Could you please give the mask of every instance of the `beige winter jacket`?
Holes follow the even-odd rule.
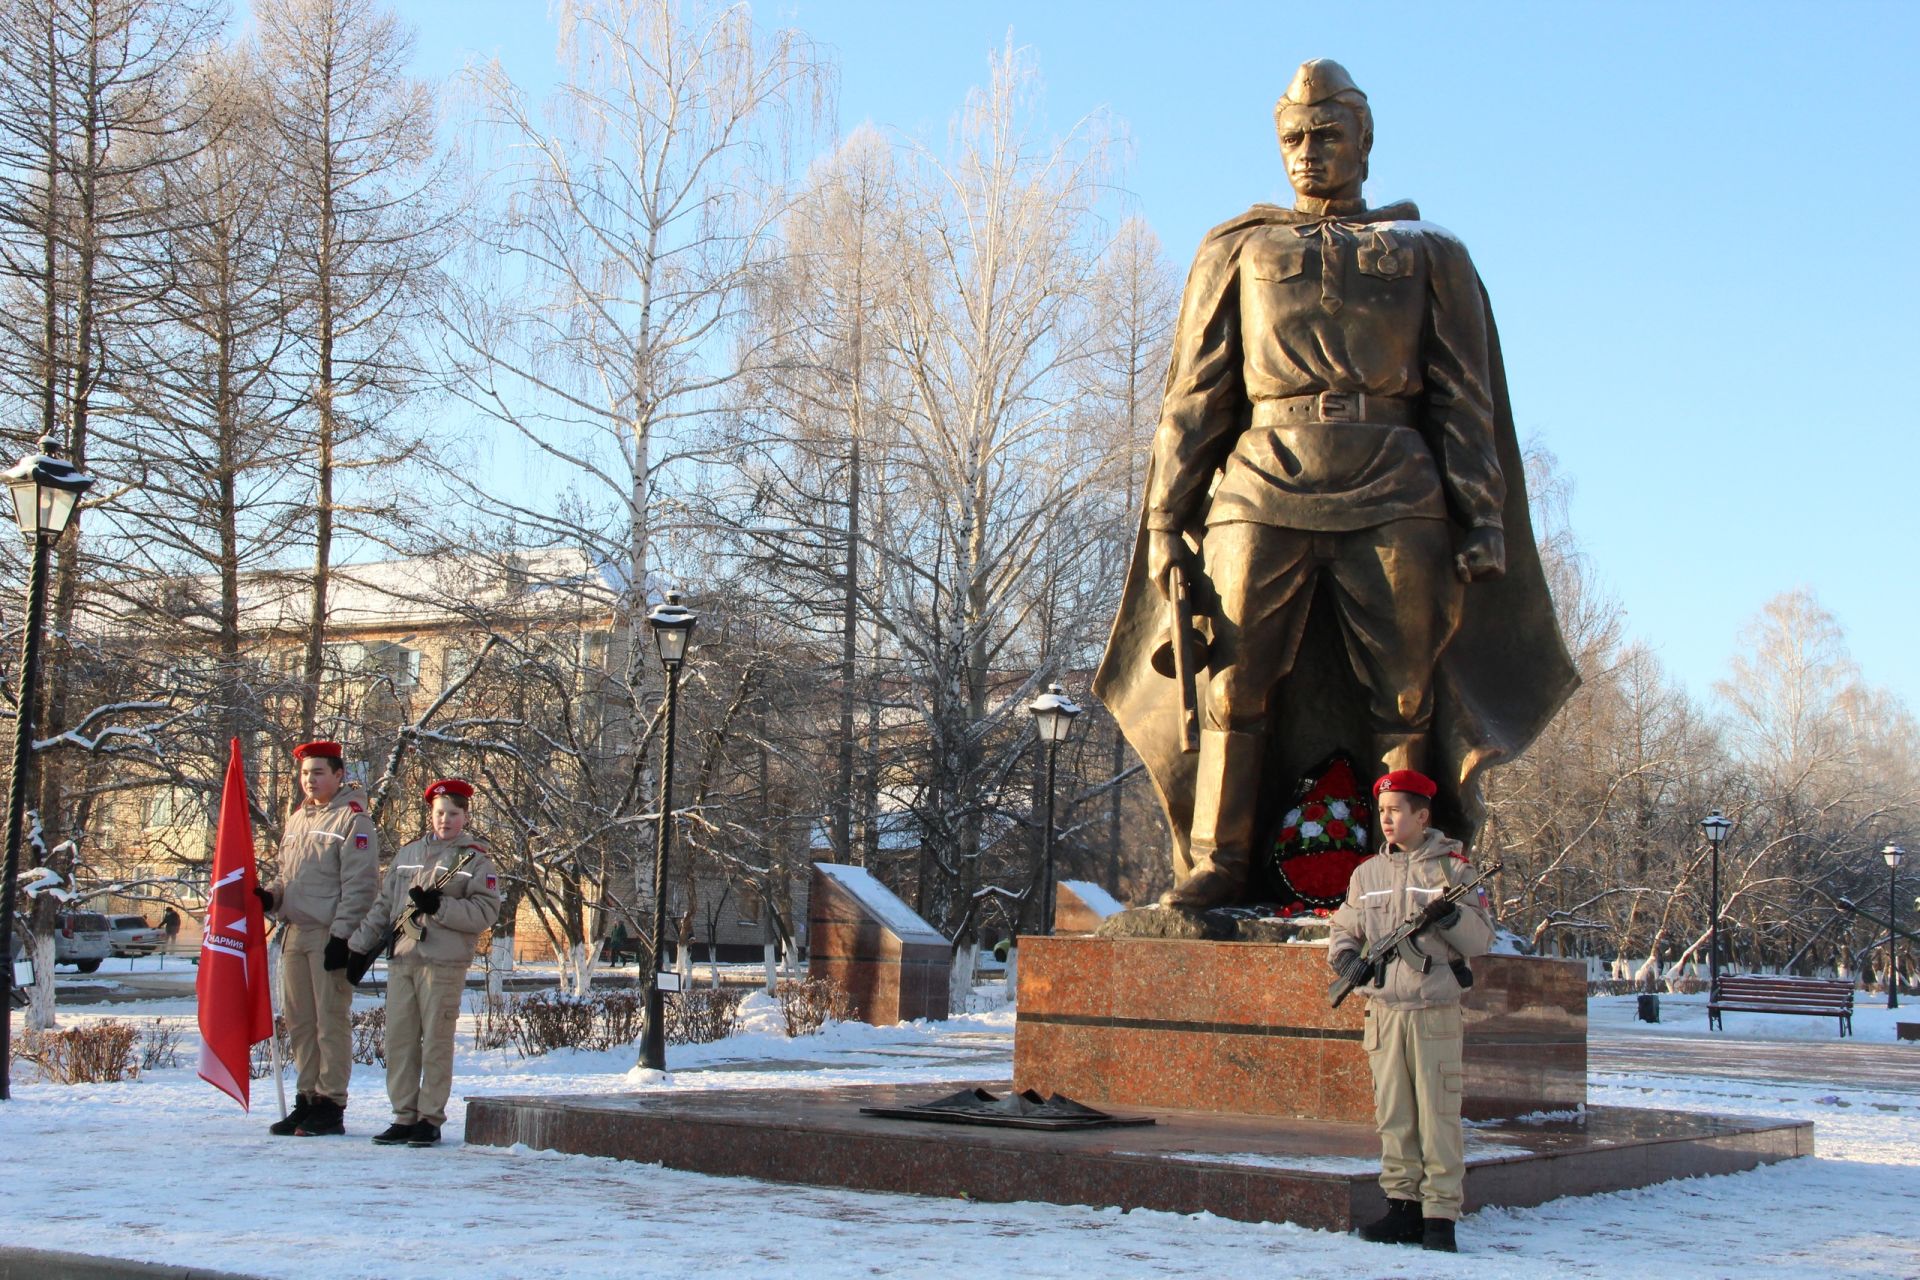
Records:
[[[1368,941],[1387,935],[1446,889],[1472,874],[1459,843],[1430,828],[1421,844],[1410,852],[1392,848],[1360,864],[1351,878],[1347,898],[1331,919],[1330,958],[1362,950]],[[1460,903],[1459,920],[1448,929],[1429,928],[1415,942],[1434,961],[1427,974],[1398,958],[1386,966],[1384,987],[1364,984],[1356,990],[1390,1009],[1417,1009],[1457,1003],[1463,991],[1449,966],[1451,961],[1484,955],[1493,943],[1493,930],[1476,894],[1470,893]]]
[[[481,842],[465,833],[446,843],[424,836],[401,848],[388,871],[376,902],[349,942],[354,952],[371,953],[382,947],[389,930],[413,909],[409,888],[430,886],[442,868],[456,866],[470,851],[475,855],[441,885],[442,899],[436,914],[423,920],[419,938],[403,930],[394,942],[393,962],[466,965],[473,960],[479,935],[496,923],[502,904],[497,871]]]
[[[265,887],[273,895],[276,916],[300,928],[306,940],[320,947],[328,935],[347,938],[361,922],[378,891],[379,836],[367,813],[367,797],[357,784],[348,783],[326,805],[304,804],[287,819],[280,846],[277,878]]]

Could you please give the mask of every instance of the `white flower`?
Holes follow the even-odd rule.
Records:
[[[1363,848],[1367,845],[1369,832],[1364,828],[1355,828],[1353,834],[1358,847]]]
[[[1299,823],[1301,816],[1301,810],[1296,807],[1284,816],[1283,822],[1283,826],[1294,826]]]
[[[1320,836],[1323,832],[1322,824],[1316,822],[1306,822],[1300,826],[1301,836],[1309,838]]]
[[[1350,808],[1344,801],[1333,801],[1329,806],[1332,816],[1338,819],[1345,820],[1350,816]]]

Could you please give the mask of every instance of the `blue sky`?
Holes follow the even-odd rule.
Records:
[[[1037,54],[1055,127],[1104,109],[1126,125],[1125,185],[1181,272],[1204,230],[1260,199],[1291,203],[1271,132],[1271,106],[1302,59],[1339,58],[1371,97],[1378,134],[1367,195],[1375,204],[1406,197],[1466,240],[1494,298],[1521,432],[1552,450],[1575,483],[1571,515],[1600,580],[1627,606],[1629,628],[1699,695],[1723,672],[1745,622],[1776,592],[1806,584],[1841,621],[1865,675],[1920,710],[1920,667],[1910,657],[1920,612],[1910,551],[1920,464],[1910,447],[1920,420],[1910,389],[1920,366],[1920,256],[1914,231],[1920,181],[1920,5],[1907,3],[1415,4],[880,3],[875,0],[794,0],[756,6],[763,21],[795,24],[831,48],[839,67],[841,128],[867,121],[935,138],[1008,36]],[[397,0],[400,14],[419,29],[418,73],[445,77],[471,57],[499,55],[530,88],[554,77],[553,38],[540,0]]]

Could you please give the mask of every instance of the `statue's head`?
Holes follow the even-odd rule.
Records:
[[[1303,63],[1275,108],[1276,128],[1289,180],[1297,195],[1329,200],[1357,198],[1367,173],[1367,160],[1373,141],[1373,123],[1367,99],[1341,64],[1325,58]]]

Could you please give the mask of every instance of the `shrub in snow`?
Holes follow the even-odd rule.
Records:
[[[679,1045],[712,1043],[733,1034],[738,1022],[740,1006],[747,992],[738,990],[708,988],[670,993],[665,996],[666,1036],[669,1044]]]
[[[385,1064],[384,1040],[386,1015],[385,1005],[349,1014],[352,1037],[352,1060],[362,1064]]]
[[[67,1031],[27,1032],[20,1044],[18,1056],[36,1067],[41,1079],[63,1084],[110,1083],[136,1078],[141,1070],[137,1050],[139,1031],[130,1023],[109,1019]]]
[[[271,1042],[262,1040],[253,1046],[249,1066],[250,1079],[264,1079],[273,1072],[273,1052]],[[279,1044],[279,1060],[284,1063],[291,1062],[291,1045],[286,1021],[283,1016],[275,1016],[275,1038]]]
[[[854,1015],[851,998],[844,988],[825,976],[811,976],[803,980],[783,980],[776,989],[776,998],[780,1001],[787,1037],[792,1038],[817,1033],[830,1021],[847,1021]]]
[[[174,1069],[179,1065],[178,1057],[184,1036],[182,1029],[159,1018],[154,1018],[140,1029],[139,1070]]]
[[[595,1011],[591,999],[572,997],[559,992],[537,992],[519,997],[508,997],[503,1002],[502,1020],[508,1027],[508,1037],[523,1057],[541,1056],[555,1049],[588,1047],[594,1039]]]

